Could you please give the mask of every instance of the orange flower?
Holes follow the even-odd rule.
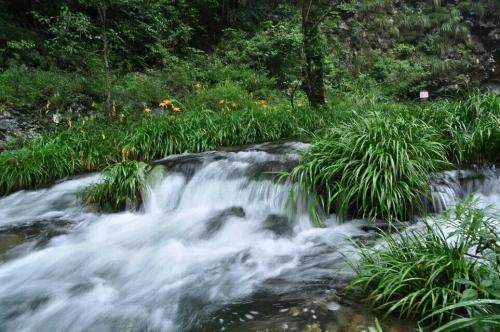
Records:
[[[224,99],[222,99],[217,102],[221,105],[225,103]]]
[[[178,107],[174,107],[173,110],[173,112],[179,112],[182,110]]]
[[[148,107],[145,107],[143,111],[145,112],[143,113],[150,113],[151,111],[152,110]]]
[[[194,88],[197,90],[201,89],[202,88],[202,84],[200,82],[196,82],[198,83],[194,84]]]

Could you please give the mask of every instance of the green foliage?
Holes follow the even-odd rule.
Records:
[[[103,173],[103,179],[99,182],[83,188],[78,195],[86,205],[95,205],[100,211],[117,211],[122,210],[128,207],[137,208],[142,204],[142,196],[145,188],[146,178],[146,173],[150,167],[147,164],[135,161],[125,161],[106,168]]]
[[[281,105],[258,106],[253,100],[246,102],[253,106],[249,109],[225,110],[216,112],[205,112],[194,109],[177,113],[165,112],[140,116],[129,114],[117,115],[122,120],[109,123],[100,119],[89,119],[80,121],[69,128],[43,133],[35,140],[26,141],[20,149],[7,151],[0,153],[0,196],[22,189],[35,188],[49,183],[62,177],[90,171],[100,170],[117,162],[131,160],[150,160],[184,152],[199,152],[230,145],[239,145],[290,138],[300,138],[329,124],[336,119],[333,113],[318,114],[305,107],[293,113]]]
[[[13,102],[19,104],[30,104],[39,101],[46,101],[54,91],[64,95],[68,95],[76,93],[88,93],[85,88],[86,84],[79,78],[71,74],[50,71],[36,70],[32,70],[25,67],[13,67],[4,71],[0,71],[0,101],[4,101]]]
[[[475,93],[462,100],[456,101],[443,101],[430,106],[415,110],[418,116],[434,126],[441,134],[442,140],[447,146],[448,157],[453,163],[469,165],[467,164],[490,162],[498,162],[500,157],[498,151],[500,151],[500,96],[490,93]]]
[[[361,247],[361,260],[354,265],[356,275],[350,287],[359,288],[373,305],[389,314],[397,314],[404,318],[421,319],[421,324],[440,325],[456,319],[453,323],[444,325],[440,331],[452,331],[452,327],[473,325],[477,327],[483,325],[498,326],[498,323],[491,325],[491,318],[498,317],[498,299],[500,295],[500,277],[499,270],[500,258],[497,245],[500,239],[497,232],[500,222],[497,216],[489,216],[490,211],[477,208],[476,203],[471,197],[457,205],[453,213],[448,213],[433,221],[426,222],[423,229],[411,228],[400,234],[383,234],[383,246],[375,248]],[[497,299],[492,302],[486,299]]]
[[[187,108],[192,110],[215,111],[215,112],[224,111],[250,110],[257,107],[256,102],[249,94],[248,92],[237,83],[230,81],[225,81],[212,87],[204,88],[203,84],[194,94],[190,95],[186,102]]]
[[[113,96],[118,103],[127,105],[140,102],[145,103],[155,103],[160,100],[161,100],[171,91],[170,88],[169,83],[165,77],[161,72],[153,71],[146,73],[128,73],[117,78],[113,86]]]
[[[301,60],[302,36],[298,19],[294,19],[276,23],[268,22],[262,23],[259,31],[252,36],[241,31],[231,30],[226,31],[225,40],[218,51],[223,59],[229,63],[242,64],[258,70],[266,70],[271,76],[275,78],[280,86],[285,86],[300,77]]]
[[[341,215],[349,213],[368,218],[380,217],[389,220],[404,220],[412,216],[420,206],[420,202],[429,192],[428,175],[446,165],[444,147],[438,140],[438,136],[432,127],[417,119],[401,115],[398,109],[382,109],[372,114],[362,115],[353,113],[350,120],[327,129],[324,133],[313,140],[311,149],[305,152],[300,165],[291,172],[291,180],[320,194],[323,208],[328,212],[335,211]]]

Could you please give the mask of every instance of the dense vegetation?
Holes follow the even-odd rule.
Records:
[[[500,256],[498,250],[500,220],[497,216],[489,216],[493,212],[478,208],[472,198],[468,198],[465,202],[458,204],[453,212],[427,222],[423,229],[410,229],[400,234],[384,234],[382,248],[361,248],[361,261],[354,267],[358,275],[351,283],[351,287],[360,286],[367,295],[367,299],[379,309],[389,314],[393,313],[406,318],[419,319],[422,326],[442,326],[438,331],[449,331],[472,326],[476,329],[487,326],[499,328],[500,302]]]
[[[303,153],[301,164],[288,175],[296,185],[317,194],[323,212],[390,221],[405,221],[422,214],[429,195],[429,175],[448,168],[500,162],[500,96],[483,90],[483,84],[498,84],[500,53],[500,6],[497,0],[449,0],[431,1],[369,0],[365,1],[287,0],[278,1],[200,0],[98,0],[0,1],[0,121],[8,118],[0,127],[0,197],[18,190],[44,186],[64,177],[92,171],[103,171],[103,179],[78,193],[83,202],[110,211],[140,207],[145,188],[147,162],[170,154],[205,151],[226,146],[293,138],[311,140],[311,148]],[[385,233],[383,249],[363,248],[354,284],[379,310],[419,320],[426,326],[442,326],[442,330],[471,326],[498,326],[498,235],[493,227],[498,220],[467,202],[438,222],[428,222],[425,229],[407,231],[402,235]],[[12,114],[20,114],[37,132],[12,132]],[[431,102],[415,102],[420,90],[430,90]],[[442,227],[450,223],[460,231],[450,238]]]

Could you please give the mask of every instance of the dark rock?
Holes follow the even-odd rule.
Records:
[[[210,237],[222,228],[222,227],[227,220],[232,217],[243,218],[245,217],[245,210],[241,207],[232,207],[218,213],[207,221],[206,229],[202,237],[206,239]]]
[[[264,226],[266,230],[268,230],[272,232],[278,236],[291,236],[293,233],[293,226],[290,220],[286,216],[274,214],[270,214],[264,221],[265,226]]]

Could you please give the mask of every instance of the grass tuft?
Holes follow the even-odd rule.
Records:
[[[373,248],[361,247],[361,260],[354,265],[356,276],[349,286],[360,290],[375,307],[389,314],[396,314],[403,318],[419,319],[421,324],[437,326],[456,320],[456,326],[468,322],[475,325],[488,323],[488,317],[498,317],[500,307],[495,305],[500,295],[500,255],[498,249],[500,238],[497,232],[500,222],[497,216],[492,217],[488,215],[486,210],[477,208],[475,200],[470,198],[456,206],[454,211],[433,222],[427,222],[424,229],[410,229],[400,234],[391,234],[383,233],[383,245]],[[453,324],[449,324],[450,329],[443,329],[450,332]]]
[[[311,149],[305,152],[301,164],[290,173],[292,181],[320,194],[323,207],[328,213],[334,211],[344,216],[350,213],[360,217],[371,218],[379,217],[389,220],[403,220],[412,216],[416,209],[421,208],[422,199],[429,194],[430,189],[428,179],[430,173],[438,170],[446,165],[444,148],[433,128],[421,121],[410,117],[402,116],[398,113],[378,112],[371,115],[354,115],[347,122],[335,125],[313,140]]]
[[[101,211],[109,212],[122,210],[126,208],[139,208],[142,203],[142,196],[144,192],[146,180],[146,173],[150,167],[147,164],[135,161],[125,161],[107,168],[103,174],[103,179],[99,182],[83,188],[78,194],[86,205],[94,205]]]

